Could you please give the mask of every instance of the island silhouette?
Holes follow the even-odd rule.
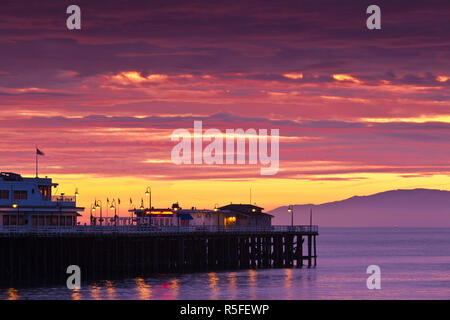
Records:
[[[347,199],[315,205],[311,204],[294,204],[294,224],[309,224],[310,213],[312,209],[312,222],[323,227],[450,227],[450,191],[431,189],[401,189],[382,192],[366,196],[354,196]],[[273,224],[278,225],[289,225],[291,221],[291,215],[288,211],[288,206],[283,206],[267,212],[274,215]]]

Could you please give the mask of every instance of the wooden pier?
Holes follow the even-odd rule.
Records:
[[[65,271],[69,265],[78,265],[81,269],[82,281],[104,280],[148,276],[163,273],[177,273],[258,268],[274,268],[311,267],[317,264],[316,238],[318,234],[318,226],[292,226],[294,227],[244,228],[167,228],[161,230],[136,228],[130,229],[75,227],[78,229],[32,230],[24,231],[16,230],[8,232],[0,230],[0,286],[23,285],[36,285],[46,283],[65,285],[68,275]]]

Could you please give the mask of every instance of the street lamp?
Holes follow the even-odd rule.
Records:
[[[292,205],[289,205],[288,208],[288,212],[291,213],[291,226],[293,226],[293,219],[294,209]]]
[[[116,226],[117,224],[117,213],[115,204],[115,200],[113,198],[113,200],[110,207],[111,210],[114,210],[114,220]]]
[[[218,214],[217,217],[217,227],[221,226],[220,225],[220,214]],[[219,210],[217,206],[219,205],[216,203],[214,209],[215,212],[218,212]]]
[[[145,195],[149,197],[149,210],[151,210],[152,209],[151,204],[151,188],[149,187],[147,187],[145,194]]]
[[[93,212],[95,212],[96,208],[94,204],[92,204],[91,209],[90,218],[91,224],[92,226],[93,220]]]
[[[96,200],[95,207],[98,209],[100,209],[100,224],[101,226],[103,221],[102,216],[102,204],[101,200]]]
[[[12,206],[13,208],[17,208],[16,221],[16,226],[18,225],[19,215],[19,208],[18,204],[14,203]]]

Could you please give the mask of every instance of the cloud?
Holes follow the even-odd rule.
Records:
[[[70,33],[65,27],[65,8],[70,2],[52,2],[12,1],[0,11],[1,52],[0,93],[2,100],[0,111],[0,146],[4,151],[0,165],[21,171],[32,166],[28,152],[42,143],[49,155],[46,159],[49,172],[62,173],[112,175],[153,175],[158,179],[176,180],[180,177],[196,179],[254,179],[259,168],[237,167],[177,167],[167,161],[172,145],[167,138],[175,128],[191,129],[194,120],[201,120],[210,128],[279,128],[282,135],[280,155],[282,159],[279,177],[286,179],[310,179],[316,181],[343,181],[351,178],[336,176],[351,173],[362,180],[370,173],[396,173],[406,176],[423,176],[449,172],[448,139],[450,100],[448,74],[442,71],[448,64],[448,39],[450,34],[448,1],[431,0],[425,4],[407,1],[379,1],[383,11],[383,32],[369,32],[364,25],[366,4],[352,1],[262,1],[258,2],[152,1],[90,1],[80,0],[78,4],[83,12],[82,31]]]

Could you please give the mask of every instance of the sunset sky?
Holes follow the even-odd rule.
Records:
[[[147,186],[152,188],[154,206],[166,207],[178,200],[183,207],[212,207],[216,204],[247,203],[251,187],[254,202],[268,210],[291,203],[319,203],[399,188],[432,188],[449,190],[450,160],[449,146],[450,136],[450,1],[376,1],[382,11],[382,30],[368,30],[365,24],[368,1],[92,1],[17,1],[2,1],[0,8],[0,170],[17,172],[29,176],[34,175],[35,146],[47,154],[40,158],[40,174],[53,177],[61,185],[57,191],[72,195],[79,188],[81,205],[88,206],[94,199],[121,198],[123,215],[128,207],[130,197],[139,204]],[[259,165],[174,165],[169,154],[176,143],[169,140],[172,130],[183,128],[193,131],[193,120],[202,120],[204,128],[280,129],[280,170],[276,176],[260,176]],[[70,31],[66,28],[66,7],[72,4],[81,6],[82,29]]]

